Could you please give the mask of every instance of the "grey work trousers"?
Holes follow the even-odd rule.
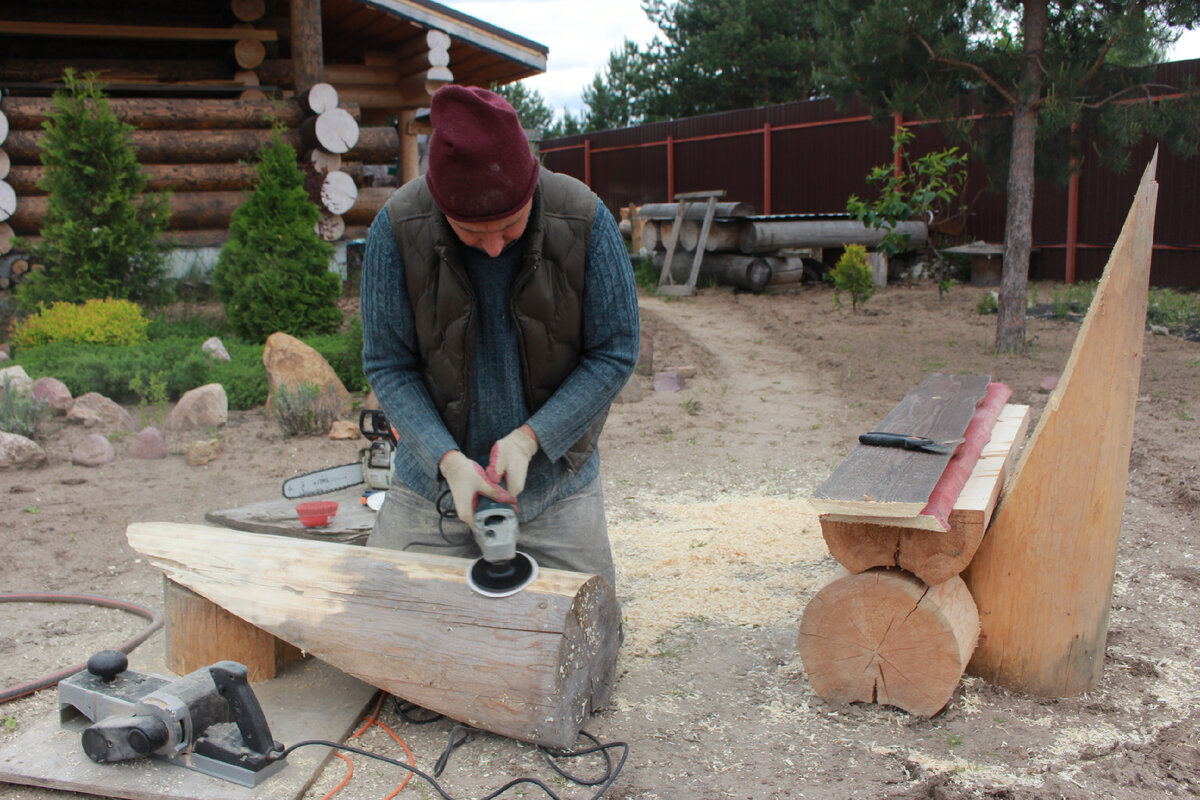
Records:
[[[517,548],[534,558],[543,567],[600,575],[615,587],[615,571],[606,527],[601,480],[597,477],[578,492],[554,504],[534,519],[520,523]],[[403,485],[393,484],[388,490],[367,543],[369,546],[470,558],[478,557],[480,553],[466,524],[453,517],[441,519],[443,536],[439,534],[439,514],[434,504]]]

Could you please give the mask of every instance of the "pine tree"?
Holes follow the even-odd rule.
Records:
[[[24,311],[34,310],[38,304],[59,301],[79,302],[95,298],[119,298],[143,303],[161,301],[165,294],[162,280],[166,246],[159,241],[170,218],[169,198],[161,194],[142,194],[147,181],[138,164],[131,140],[132,128],[114,115],[98,81],[92,73],[80,78],[70,68],[64,72],[65,90],[56,91],[41,147],[45,176],[38,185],[49,193],[40,244],[32,248],[33,259],[46,268],[29,276],[17,289],[18,303]]]
[[[232,216],[229,239],[220,253],[213,277],[214,289],[225,305],[227,319],[237,334],[249,341],[262,342],[273,332],[282,331],[294,336],[333,332],[343,320],[335,301],[341,289],[339,277],[328,269],[333,250],[332,244],[321,240],[314,230],[321,213],[307,195],[295,150],[282,139],[277,128],[270,144],[262,150],[257,168],[258,178],[253,194]]]

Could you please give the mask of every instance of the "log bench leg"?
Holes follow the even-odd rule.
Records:
[[[946,705],[958,685],[978,640],[979,620],[976,606],[962,579],[957,576],[931,587],[903,570],[878,568],[857,574],[842,573],[819,591],[804,611],[798,641],[800,655],[814,691],[829,703],[869,702],[895,706],[918,716],[933,716]]]
[[[282,665],[305,656],[299,649],[234,615],[200,595],[164,577],[164,625],[166,632],[166,663],[168,668],[179,674],[187,674],[222,660],[232,660],[247,665],[249,681],[255,682],[273,679]]]

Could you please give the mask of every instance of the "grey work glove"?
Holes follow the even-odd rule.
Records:
[[[466,456],[460,451],[455,450],[447,453],[439,463],[439,469],[449,486],[458,518],[474,530],[474,513],[478,495],[485,495],[499,502],[515,505],[516,499],[512,494],[496,483],[488,480],[488,476],[480,465]]]
[[[496,442],[491,451],[489,464],[486,472],[489,480],[498,485],[503,478],[506,488],[514,497],[522,492],[526,481],[529,464],[539,448],[539,444],[531,430],[526,426],[522,426]]]

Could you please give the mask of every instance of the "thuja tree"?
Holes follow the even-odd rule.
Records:
[[[225,306],[227,320],[238,335],[249,341],[262,342],[272,333],[280,331],[296,336],[332,332],[338,328],[343,318],[335,303],[341,287],[339,276],[329,271],[333,246],[319,238],[314,229],[321,213],[305,192],[303,171],[298,167],[296,151],[275,130],[272,142],[261,151],[257,167],[258,179],[251,196],[233,215],[228,239],[219,256],[214,273],[214,288]]]
[[[31,249],[34,260],[46,268],[33,273],[18,287],[17,296],[21,310],[33,311],[39,303],[58,301],[80,302],[92,298],[119,298],[150,304],[164,298],[163,272],[166,247],[160,240],[170,217],[169,199],[163,194],[143,194],[147,181],[137,161],[131,138],[133,127],[116,118],[101,87],[91,74],[79,78],[70,68],[63,75],[66,88],[53,94],[53,110],[45,123],[40,157],[46,171],[39,185],[48,195],[41,242]]]

